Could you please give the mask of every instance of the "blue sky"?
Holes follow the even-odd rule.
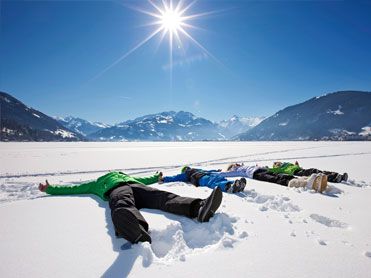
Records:
[[[160,35],[154,38],[103,74],[101,72],[152,32],[155,26],[143,26],[152,21],[151,17],[132,9],[132,6],[154,11],[153,7],[146,1],[118,1],[1,1],[0,52],[0,90],[10,93],[28,105],[50,115],[72,115],[95,121],[115,123],[146,114],[172,110],[184,110],[215,121],[225,119],[235,114],[243,116],[268,116],[285,107],[325,93],[348,89],[371,91],[371,2],[350,1],[198,1],[188,10],[189,14],[213,11],[218,12],[190,21],[199,28],[186,30],[214,56],[216,60],[183,36],[181,48],[175,47],[173,54],[173,69],[169,69],[169,50],[166,37],[160,45]]]

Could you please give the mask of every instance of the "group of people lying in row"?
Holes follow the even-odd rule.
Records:
[[[221,170],[206,170],[194,168],[186,166],[183,167],[180,174],[173,176],[160,177],[159,182],[189,182],[196,186],[205,186],[211,188],[219,187],[224,192],[234,193],[243,191],[246,185],[246,178],[254,179],[267,182],[274,183],[290,187],[306,187],[321,193],[326,190],[328,182],[333,182],[337,183],[348,180],[348,173],[341,174],[330,171],[324,171],[313,168],[305,169],[301,168],[296,160],[296,163],[282,162],[274,162],[273,168],[258,166],[259,165],[246,166],[242,163],[236,163],[230,164],[225,172]],[[226,178],[243,177],[232,182]]]
[[[272,167],[248,166],[238,163],[229,164],[227,171],[215,170],[205,170],[184,166],[180,174],[173,176],[163,176],[162,172],[146,177],[134,177],[121,172],[110,172],[94,181],[77,185],[65,186],[50,185],[47,181],[39,184],[39,190],[52,195],[95,194],[105,201],[109,201],[111,216],[116,236],[124,238],[132,243],[145,242],[151,242],[148,223],[140,212],[141,208],[157,209],[191,218],[196,218],[200,222],[208,222],[222,202],[223,192],[235,193],[243,191],[246,185],[246,178],[269,182],[291,187],[306,187],[322,193],[327,187],[327,182],[339,182],[348,180],[347,173],[341,174],[329,171],[322,171],[314,168],[306,169],[301,168],[298,162],[293,163],[283,162],[275,162]],[[196,186],[205,186],[213,189],[208,198],[204,199],[185,197],[169,192],[146,186],[157,182],[164,183],[177,181],[189,182]],[[226,179],[233,177],[242,177],[234,181]]]

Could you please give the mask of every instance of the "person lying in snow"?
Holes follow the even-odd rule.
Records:
[[[109,201],[109,205],[111,210],[111,216],[117,237],[122,237],[132,243],[145,242],[151,242],[151,238],[148,232],[149,227],[147,222],[139,211],[142,208],[156,209],[192,218],[196,218],[200,222],[208,222],[220,205],[222,200],[222,193],[219,188],[215,188],[207,199],[199,199],[179,196],[170,192],[162,191],[152,187],[146,186],[157,182],[162,178],[162,173],[157,173],[151,176],[145,177],[133,177],[121,172],[110,172],[94,181],[78,185],[68,186],[62,186],[50,185],[47,180],[45,184],[39,183],[39,190],[53,195],[88,194],[95,194],[105,201]]]
[[[309,177],[303,177],[297,178],[292,175],[270,172],[270,168],[256,165],[250,166],[245,166],[244,164],[234,163],[229,165],[226,172],[220,172],[219,175],[223,177],[244,177],[272,183],[276,183],[284,186],[293,187],[306,187],[314,190],[321,193],[327,188],[327,176],[321,173],[317,174],[313,174]]]
[[[203,186],[211,188],[215,188],[219,187],[223,192],[235,193],[243,191],[246,185],[246,179],[242,178],[238,180],[232,181],[228,180],[224,177],[219,175],[220,170],[207,170],[192,168],[188,166],[184,166],[181,170],[180,174],[173,176],[166,176],[161,179],[161,182],[165,183],[174,182],[189,182],[196,186]]]
[[[280,162],[278,161],[273,163],[273,168],[270,168],[270,172],[275,173],[281,173],[290,175],[301,176],[309,176],[314,173],[316,174],[321,173],[325,174],[327,177],[329,182],[339,183],[342,181],[347,181],[348,179],[348,173],[340,174],[332,171],[328,171],[320,170],[314,168],[304,169],[300,167],[298,161],[297,161],[293,164],[294,163],[284,162]]]

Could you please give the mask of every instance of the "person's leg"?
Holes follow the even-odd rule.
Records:
[[[308,178],[311,174],[315,174],[322,173],[326,175],[329,182],[341,182],[341,174],[339,177],[339,173],[328,171],[323,171],[318,169],[312,168],[308,168],[310,169],[302,169],[295,172],[294,175],[299,176],[308,176]]]
[[[297,176],[306,176],[308,177],[312,175],[313,174],[321,173],[321,171],[317,169],[313,168],[308,168],[310,169],[301,169],[294,172],[294,175]]]
[[[158,209],[163,211],[185,216],[192,218],[197,217],[201,204],[202,199],[191,198],[187,197],[182,197],[178,195],[165,191],[159,190],[155,188],[138,184],[131,184],[130,186],[132,190],[136,206],[139,210],[141,208]]]
[[[109,205],[111,209],[111,215],[112,221],[114,225],[116,234],[118,237],[122,237],[131,242],[136,243],[140,241],[147,241],[151,242],[151,239],[147,232],[148,230],[148,224],[137,208],[135,202],[133,192],[129,185],[124,185],[116,188],[110,193],[109,198]]]
[[[198,182],[200,186],[203,186],[208,187],[214,189],[215,187],[219,187],[223,192],[226,192],[229,186],[233,183],[232,181],[228,181],[226,178],[216,175],[206,175],[202,177],[201,177]]]
[[[321,171],[322,173],[326,175],[329,182],[331,182],[340,183],[342,180],[342,175],[336,172],[328,171]]]
[[[269,173],[268,170],[262,169],[258,169],[260,170],[255,171],[253,175],[253,179],[254,179],[267,182],[279,184],[287,187],[290,180],[295,178],[294,176],[290,175],[283,174]]]

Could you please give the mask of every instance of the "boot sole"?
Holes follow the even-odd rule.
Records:
[[[210,218],[214,215],[215,212],[219,207],[221,203],[223,194],[220,188],[218,187],[216,188],[215,188],[211,195],[207,200],[206,204],[205,204],[203,209],[201,213],[198,218],[198,221],[201,222],[208,222]]]
[[[234,183],[232,189],[233,187],[232,193],[236,193],[241,192],[245,189],[246,183],[246,179],[244,178],[239,179],[241,180],[236,180]]]
[[[240,186],[240,180],[235,180],[235,181],[232,186],[232,193],[234,193],[239,192]]]
[[[336,183],[340,183],[341,182],[343,177],[342,176],[341,174],[338,174],[336,177],[334,182]]]
[[[321,183],[320,190],[319,192],[321,193],[326,190],[328,183],[328,179],[326,175],[322,175],[321,178]]]
[[[240,187],[240,192],[244,191],[245,187],[246,187],[246,183],[247,183],[245,178],[241,178],[240,181],[241,189]]]
[[[321,189],[322,178],[319,174],[314,180],[312,187],[312,189],[313,189],[318,192],[322,192]]]

